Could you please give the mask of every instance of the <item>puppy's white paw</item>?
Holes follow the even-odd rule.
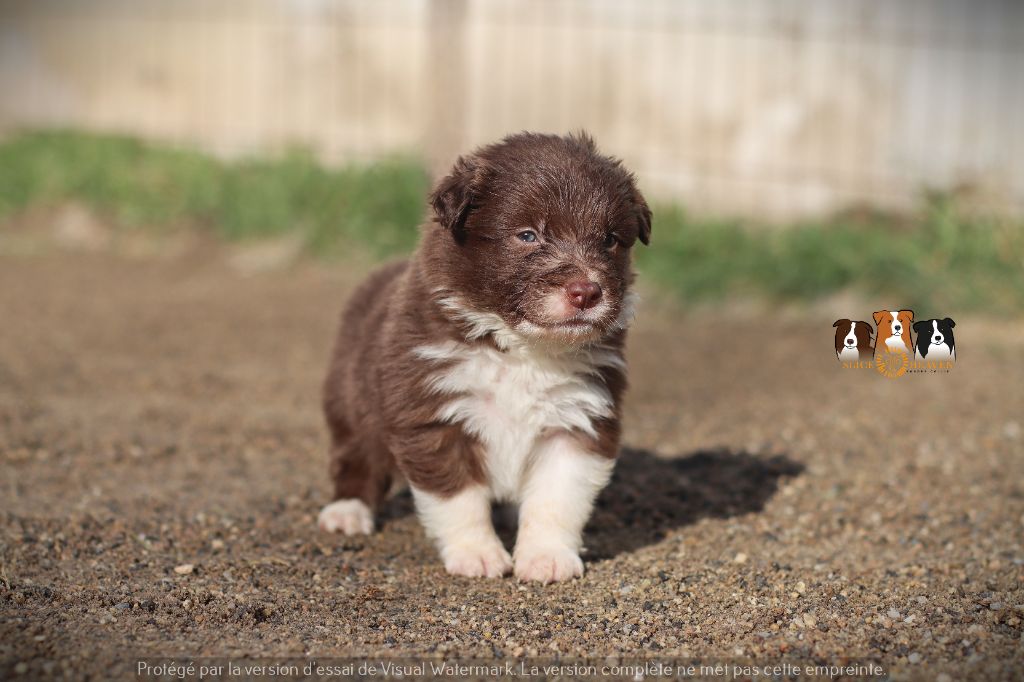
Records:
[[[575,551],[567,547],[517,547],[515,561],[515,577],[520,581],[538,581],[544,584],[572,579],[583,575],[583,562]]]
[[[445,568],[448,573],[462,576],[496,578],[501,577],[509,573],[512,568],[512,560],[509,554],[499,542],[495,540],[476,545],[459,545],[446,547],[442,552]]]
[[[341,499],[326,505],[321,511],[318,518],[318,525],[320,529],[329,532],[341,532],[349,536],[359,534],[372,534],[374,527],[374,521],[372,512],[365,503],[358,499]]]

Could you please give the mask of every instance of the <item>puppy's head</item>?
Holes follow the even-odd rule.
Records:
[[[460,307],[465,315],[493,315],[521,336],[568,342],[594,340],[625,326],[631,313],[628,288],[633,278],[629,253],[636,242],[649,243],[652,215],[633,178],[618,160],[601,155],[587,135],[563,137],[523,133],[486,147],[460,159],[432,193],[431,200],[436,225],[429,226],[424,238],[450,306]]]
[[[846,349],[862,350],[871,348],[871,326],[865,321],[853,321],[846,319],[836,320],[833,326],[836,328],[835,346],[838,353]]]
[[[955,323],[952,319],[948,318],[941,319],[923,320],[913,325],[914,330],[917,334],[919,346],[936,345],[934,346],[947,345],[951,347],[954,345],[953,330]]]
[[[910,335],[910,330],[914,314],[912,310],[902,309],[898,311],[887,311],[889,310],[878,311],[874,313],[874,318],[878,331],[878,338],[880,341],[895,336],[902,337],[909,347]]]

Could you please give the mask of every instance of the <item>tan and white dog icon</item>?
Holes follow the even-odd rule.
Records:
[[[873,316],[877,329],[875,348],[875,356],[890,351],[901,351],[910,355],[913,355],[913,346],[911,338],[911,329],[914,317],[913,310],[902,309],[897,311],[884,310],[875,312]]]

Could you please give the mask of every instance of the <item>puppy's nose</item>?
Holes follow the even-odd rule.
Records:
[[[939,336],[935,336],[932,340],[936,343],[940,342],[942,339],[943,338]]]
[[[584,280],[576,280],[565,285],[565,292],[571,304],[575,307],[581,310],[589,309],[598,303],[602,295],[602,289],[596,282]]]
[[[897,326],[898,327],[894,327],[894,334],[900,334],[901,332],[901,327]]]

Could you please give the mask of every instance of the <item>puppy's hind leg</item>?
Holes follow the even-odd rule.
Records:
[[[318,516],[318,526],[326,532],[341,532],[346,535],[369,534],[374,531],[374,516],[380,503],[385,497],[394,477],[394,464],[389,454],[368,447],[353,437],[344,442],[332,444],[330,455],[330,473],[334,483],[334,501],[324,507]]]

